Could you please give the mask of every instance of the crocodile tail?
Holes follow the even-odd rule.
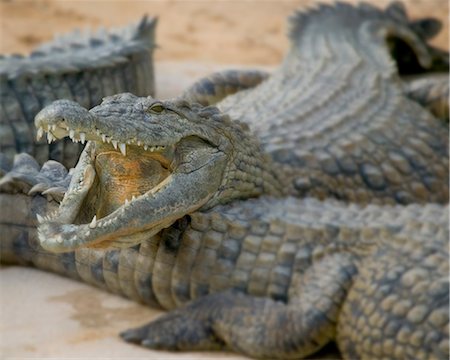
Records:
[[[264,71],[253,69],[244,69],[240,70],[227,70],[213,73],[198,80],[187,89],[183,93],[180,98],[192,103],[196,102],[204,106],[214,105],[228,96],[236,93],[240,91],[252,88],[258,85],[269,77],[269,73]]]
[[[149,18],[148,15],[144,15],[140,22],[137,25],[134,30],[132,30],[133,34],[132,34],[131,38],[135,40],[142,41],[153,47],[155,46],[155,29],[159,18],[153,17]]]
[[[294,51],[304,39],[308,38],[313,33],[329,33],[330,31],[354,33],[362,46],[375,46],[382,44],[381,49],[387,50],[397,65],[396,72],[408,74],[427,71],[433,67],[435,49],[426,42],[437,34],[441,28],[439,20],[432,18],[426,18],[413,21],[409,20],[404,5],[399,2],[392,2],[386,9],[382,10],[364,2],[357,6],[346,3],[338,2],[333,5],[323,4],[314,9],[298,11],[289,18],[289,35]]]
[[[154,93],[154,80],[152,60],[156,19],[144,17],[140,22],[121,29],[107,31],[101,30],[91,33],[77,31],[56,38],[52,41],[38,47],[29,56],[13,55],[0,57],[0,110],[2,117],[0,124],[0,152],[4,153],[11,160],[16,153],[25,152],[32,154],[42,165],[46,160],[54,159],[69,167],[74,167],[83,146],[66,139],[49,144],[43,139],[37,142],[33,116],[46,105],[58,99],[71,99],[88,108],[98,105],[104,97],[123,92],[130,92],[140,96],[148,96]]]
[[[98,68],[125,62],[127,56],[131,56],[138,51],[146,51],[155,47],[154,40],[154,33],[157,19],[144,16],[140,22],[128,26],[107,31],[102,28],[93,33],[85,32],[78,30],[62,35],[57,36],[51,41],[38,46],[28,57],[15,54],[10,56],[3,56],[0,63],[0,76],[5,76],[11,80],[26,75],[65,73],[83,70],[94,70]]]

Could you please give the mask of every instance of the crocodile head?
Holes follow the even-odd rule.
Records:
[[[57,212],[39,220],[38,234],[41,244],[45,249],[56,252],[69,251],[82,247],[128,247],[147,239],[186,214],[239,198],[253,197],[265,193],[278,193],[277,182],[270,170],[266,170],[268,162],[259,145],[248,135],[244,126],[231,120],[214,107],[205,107],[180,100],[159,101],[150,97],[142,98],[126,93],[105,98],[101,105],[88,110],[69,100],[59,100],[45,108],[37,115],[35,121],[40,137],[46,131],[49,141],[68,136],[74,141],[88,142],[74,171],[70,185]]]

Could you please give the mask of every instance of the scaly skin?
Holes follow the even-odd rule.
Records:
[[[254,357],[271,358],[298,358],[314,352],[331,340],[336,340],[344,358],[386,358],[442,359],[448,357],[448,206],[433,205],[385,206],[370,205],[365,207],[329,200],[256,198],[215,207],[207,211],[193,213],[179,220],[169,228],[133,247],[121,249],[83,249],[54,255],[39,246],[35,228],[35,212],[45,210],[49,213],[57,209],[55,200],[48,201],[40,195],[26,196],[24,169],[32,169],[30,178],[40,178],[48,183],[67,181],[67,174],[61,171],[41,171],[31,157],[21,160],[11,172],[10,188],[15,188],[20,193],[10,194],[3,191],[0,195],[0,207],[11,210],[2,216],[0,229],[5,236],[1,243],[2,262],[31,265],[68,276],[150,305],[174,310],[143,328],[126,331],[121,335],[127,340],[149,347],[176,350],[218,349],[227,347]],[[59,169],[56,163],[46,163],[46,169]],[[21,206],[8,207],[12,200]]]
[[[294,47],[279,70],[261,83],[217,102],[217,108],[191,104],[182,99],[163,101],[124,94],[111,97],[89,111],[71,101],[57,101],[36,116],[36,125],[58,138],[82,136],[89,140],[57,212],[40,219],[37,237],[32,224],[25,229],[14,212],[3,224],[14,230],[1,245],[7,262],[25,261],[75,277],[143,302],[174,310],[144,327],[123,332],[123,339],[157,349],[188,350],[228,348],[258,358],[300,358],[315,352],[330,341],[336,341],[344,358],[448,358],[448,207],[425,202],[448,202],[448,130],[444,123],[403,95],[402,84],[383,40],[389,33],[409,43],[422,67],[432,66],[427,46],[413,30],[398,4],[382,12],[364,5],[357,9],[341,4],[294,17],[291,35]],[[2,187],[29,190],[19,168],[11,171]],[[30,214],[43,205],[40,195],[27,199]],[[417,202],[407,206],[366,204],[371,203]],[[0,200],[11,203],[11,195],[1,194]]]
[[[154,93],[152,58],[156,20],[144,18],[137,24],[107,32],[103,31],[93,34],[83,34],[76,32],[61,37],[40,46],[27,57],[17,55],[2,57],[0,61],[0,143],[1,161],[12,161],[15,153],[26,152],[34,156],[41,164],[47,160],[54,159],[72,168],[76,163],[82,149],[81,144],[75,144],[70,141],[59,141],[48,145],[45,139],[36,141],[36,130],[33,123],[35,115],[45,106],[60,98],[72,99],[89,108],[98,104],[103,97],[126,91],[142,96]]]
[[[448,72],[446,73],[436,74],[432,75],[428,74],[425,76],[414,76],[407,78],[404,83],[405,91],[408,97],[424,106],[437,117],[444,120],[449,121],[449,83]]]

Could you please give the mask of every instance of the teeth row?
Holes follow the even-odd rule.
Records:
[[[134,195],[133,194],[131,200],[125,199],[124,205],[125,204],[126,205],[131,201],[132,201],[136,200],[136,196]]]
[[[69,130],[69,135],[70,139],[74,142],[80,142],[83,144],[85,143],[86,139],[86,133],[82,132],[79,133],[78,140],[76,137],[77,134],[76,134],[75,130],[67,128],[68,132]]]
[[[94,215],[94,216],[90,224],[89,223],[89,227],[90,229],[94,229],[97,227],[104,227],[110,225],[113,221],[113,219],[108,220],[104,221],[97,221],[96,215]],[[88,234],[85,235],[88,236]]]
[[[57,127],[56,125],[50,125],[47,130],[42,127],[39,127],[37,131],[37,140],[40,140],[44,134],[44,132],[47,132],[47,139],[49,144],[58,139],[51,133],[56,131]],[[83,145],[86,141],[86,133],[82,132],[78,133],[78,138],[74,137],[76,136],[75,130],[68,128],[67,129],[69,132],[69,136],[73,142],[81,142]]]
[[[111,143],[116,150],[119,149],[124,156],[126,155],[126,145],[130,145],[135,143],[138,146],[142,146],[147,152],[147,150],[152,152],[156,151],[160,151],[165,149],[165,146],[149,146],[145,144],[144,144],[139,140],[128,140],[124,143],[120,143],[116,140],[113,139],[105,134],[101,133],[100,130],[96,130],[96,134],[100,137],[101,137],[103,143]]]
[[[50,220],[56,216],[57,215],[57,211],[54,211],[54,212],[45,216],[41,216],[40,214],[36,214],[37,219],[39,224],[43,224],[42,223]]]
[[[125,143],[120,143],[116,140],[114,140],[106,135],[101,133],[99,129],[95,132],[101,137],[103,143],[112,143],[113,147],[117,150],[119,148],[120,152],[126,157],[126,144],[131,144],[136,143],[137,146],[143,146],[144,150],[152,152],[157,151],[161,151],[165,149],[165,146],[149,146],[145,144],[138,140],[129,140]],[[37,131],[37,140],[40,140],[46,131],[47,131],[47,139],[49,144],[56,140],[56,137],[50,131],[56,131],[56,125],[50,125],[47,129],[42,128],[44,127],[39,127]],[[75,130],[67,127],[69,134],[70,139],[74,142],[81,142],[83,145],[86,141],[86,133],[81,131],[78,135]]]

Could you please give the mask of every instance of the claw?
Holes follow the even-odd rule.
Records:
[[[40,194],[47,190],[48,189],[48,185],[44,183],[39,183],[35,185],[29,190],[28,195]]]
[[[66,191],[67,190],[63,187],[52,187],[42,192],[42,194],[47,196],[47,198],[49,201],[53,200],[53,199],[58,202],[61,202],[63,198]],[[50,196],[50,200],[49,199]]]
[[[0,179],[0,188],[1,188],[7,184],[14,181],[14,179],[11,175],[7,174],[5,176]]]
[[[141,344],[145,336],[144,332],[139,328],[135,328],[137,329],[128,329],[120,333],[119,335],[124,341],[137,344]]]

